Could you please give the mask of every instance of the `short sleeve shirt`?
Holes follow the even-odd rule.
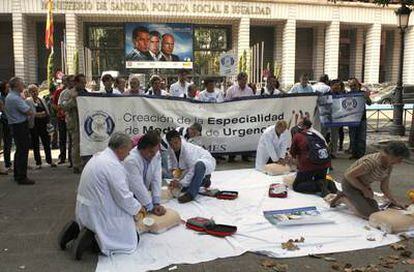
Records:
[[[28,120],[27,112],[30,111],[31,108],[27,103],[20,95],[21,94],[17,92],[12,90],[7,96],[5,102],[5,109],[8,119],[8,123],[11,124],[17,124],[22,123]]]
[[[360,181],[367,186],[374,182],[381,182],[389,178],[392,171],[392,167],[384,167],[381,162],[381,153],[377,153],[371,154],[365,156],[353,163],[347,171],[351,171],[355,167],[362,165],[365,171],[365,174],[359,177]]]

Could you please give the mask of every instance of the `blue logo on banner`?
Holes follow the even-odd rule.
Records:
[[[345,109],[347,111],[352,111],[356,109],[358,104],[357,100],[353,97],[348,97],[344,99],[343,98],[342,105],[343,109]]]
[[[115,128],[115,123],[112,117],[107,113],[103,111],[96,111],[95,113],[89,114],[84,123],[84,129],[87,136],[92,140],[98,142],[102,142],[106,140],[110,137],[113,132]]]

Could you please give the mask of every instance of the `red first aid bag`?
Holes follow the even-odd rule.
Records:
[[[284,198],[286,198],[288,194],[288,186],[284,184],[278,183],[274,183],[276,184],[271,184],[269,188],[269,197]]]

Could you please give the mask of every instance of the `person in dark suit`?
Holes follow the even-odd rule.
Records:
[[[134,48],[126,57],[126,61],[153,61],[153,59],[149,52],[150,36],[148,29],[145,27],[140,26],[136,28],[135,28],[132,35],[132,40],[134,44]]]
[[[161,51],[161,56],[160,61],[180,61],[179,57],[177,55],[173,54],[172,54],[174,50],[174,46],[175,40],[173,35],[168,33],[163,35],[162,34]]]

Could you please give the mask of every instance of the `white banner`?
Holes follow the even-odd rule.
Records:
[[[317,96],[303,95],[305,96],[290,96],[261,98],[257,97],[246,99],[214,104],[193,102],[182,99],[148,97],[140,96],[81,96],[77,98],[79,113],[81,139],[80,144],[82,156],[91,155],[102,150],[106,147],[111,134],[115,131],[122,131],[132,136],[145,133],[152,129],[158,129],[164,134],[169,130],[181,126],[187,127],[196,121],[203,126],[201,141],[204,147],[212,153],[255,152],[261,134],[268,126],[273,125],[279,120],[286,120],[291,128],[295,125],[300,115],[306,115],[313,118],[317,100]]]

